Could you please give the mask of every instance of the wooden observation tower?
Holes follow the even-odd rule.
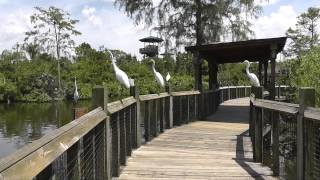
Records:
[[[139,52],[145,56],[150,57],[154,57],[158,55],[159,53],[159,51],[158,44],[162,42],[163,40],[163,39],[156,37],[152,36],[148,36],[150,37],[143,38],[139,40],[139,41],[144,43],[144,47],[139,49]]]

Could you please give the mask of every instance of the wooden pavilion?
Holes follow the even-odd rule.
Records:
[[[259,62],[259,68],[258,77],[260,81],[264,88],[269,90],[271,99],[274,99],[275,95],[275,71],[276,63],[275,61],[278,53],[282,51],[286,42],[287,37],[276,37],[278,38],[258,39],[248,40],[244,41],[230,42],[215,43],[211,44],[191,46],[185,48],[185,50],[193,54],[193,60],[195,76],[195,89],[202,91],[202,66],[203,60],[207,60],[209,68],[209,89],[215,89],[219,87],[217,78],[218,66],[219,64],[230,63],[239,63],[245,60],[252,62]],[[269,62],[270,60],[271,68],[270,83],[268,84],[268,79],[267,71]],[[264,78],[262,81],[262,76]]]

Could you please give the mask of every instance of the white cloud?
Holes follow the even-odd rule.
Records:
[[[284,36],[287,29],[294,26],[296,22],[296,18],[298,15],[297,13],[291,5],[288,5],[284,6],[280,6],[277,12],[272,13],[269,15],[265,15],[260,17],[254,22],[253,29],[255,31],[257,39],[258,38],[266,38],[271,37]]]
[[[150,34],[150,33],[141,26],[135,26],[132,20],[127,17],[124,13],[114,9],[102,9],[98,11],[94,8],[90,7],[87,7],[81,11],[83,15],[88,18],[88,21],[80,21],[77,27],[82,33],[82,35],[76,38],[78,43],[87,42],[93,46],[94,48],[98,48],[99,46],[103,45],[107,48],[115,49],[119,49],[137,56],[140,57],[139,52],[139,48],[143,46],[139,39]],[[92,27],[93,22],[87,17],[91,17],[94,15],[95,18],[100,20],[100,23],[94,27]],[[89,20],[92,23],[88,23]]]
[[[261,6],[266,6],[275,4],[280,0],[254,0],[254,3]]]
[[[25,32],[30,30],[31,26],[29,18],[31,13],[29,12],[20,10],[9,14],[2,14],[0,17],[1,26],[0,31],[1,36],[0,37],[0,50],[6,49],[10,49],[14,44],[18,42],[22,42],[24,38],[24,34]]]
[[[93,7],[85,7],[82,11],[82,13],[88,21],[94,25],[101,25],[102,23],[102,21],[100,17],[96,16],[96,9]]]

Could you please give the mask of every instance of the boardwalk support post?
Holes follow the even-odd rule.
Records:
[[[111,179],[111,140],[110,120],[108,117],[105,122],[104,137],[103,136],[104,150],[104,155],[103,159],[104,163],[104,169],[103,167],[104,174],[107,180]],[[92,104],[94,108],[101,107],[102,107],[105,112],[107,113],[108,95],[107,90],[105,87],[101,86],[95,86],[92,90]]]
[[[169,129],[173,127],[173,96],[171,94],[172,91],[171,86],[167,85],[166,86],[166,91],[169,95],[169,125],[168,127]]]
[[[272,152],[273,166],[272,171],[273,169],[273,175],[275,176],[279,176],[280,169],[279,158],[279,135],[280,123],[279,119],[280,117],[280,113],[277,111],[272,111],[271,115],[272,131]]]
[[[253,153],[255,162],[262,162],[263,150],[263,113],[261,109],[254,106],[252,114],[253,115],[254,133],[254,139],[253,137],[254,144],[253,148],[254,154]],[[254,93],[256,99],[263,99],[263,87],[261,86],[259,87],[252,87],[252,93]]]
[[[141,145],[141,134],[142,136],[141,129],[141,120],[140,107],[139,90],[136,86],[132,86],[131,88],[130,86],[130,95],[134,97],[136,100],[135,119],[136,117],[136,133],[135,135],[136,139],[134,144],[134,148],[139,148]]]
[[[300,88],[299,91],[299,112],[297,118],[297,179],[304,179],[305,173],[305,146],[306,144],[304,143],[306,135],[303,133],[305,133],[304,128],[305,124],[303,120],[304,118],[304,112],[306,107],[314,107],[315,105],[315,89],[306,87],[307,88]]]

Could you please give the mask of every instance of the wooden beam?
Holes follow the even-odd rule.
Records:
[[[200,55],[198,51],[195,51],[193,54],[194,73],[194,77],[195,79],[194,84],[195,82],[194,87],[196,90],[200,90],[201,92],[202,88],[202,69],[201,64],[202,66],[202,61]]]
[[[268,83],[267,85],[268,75],[268,70],[267,72],[268,68],[268,60],[264,62],[264,81],[263,85],[265,89],[268,89]]]
[[[262,83],[262,63],[263,62],[259,61],[258,66],[258,78],[261,85]]]
[[[209,88],[210,90],[214,89],[214,76],[213,78],[214,74],[214,71],[213,73],[214,69],[213,61],[208,61],[208,65],[209,71],[208,69],[209,73],[208,71],[209,77]]]
[[[218,87],[217,73],[218,71],[218,65],[216,61],[208,61],[209,75],[209,89],[212,90],[217,89]]]
[[[275,99],[275,77],[276,79],[275,74],[276,76],[275,72],[276,64],[277,48],[277,44],[272,44],[270,48],[271,48],[271,56],[270,54],[271,60],[271,72],[270,87],[269,85],[270,91],[269,89],[270,93],[270,99],[273,100]]]
[[[106,179],[111,179],[112,176],[111,171],[111,156],[112,156],[111,152],[112,146],[110,118],[108,117],[105,122],[105,129],[103,133],[104,135],[103,142],[104,140],[104,170],[106,177]],[[108,110],[108,93],[107,88],[106,88],[102,86],[95,86],[92,90],[92,103],[93,107],[102,107],[105,113],[106,112],[107,114]]]
[[[168,128],[172,128],[173,126],[173,97],[172,92],[173,94],[171,86],[167,86],[166,90],[169,95],[170,95],[168,101],[169,99],[169,112],[166,113],[169,113],[169,125],[167,125]]]
[[[314,107],[315,105],[315,89],[313,88],[300,88],[299,91],[299,112],[297,118],[297,179],[305,179],[305,159],[306,155],[305,152],[307,147],[305,141],[306,136],[305,133],[304,128],[305,124],[304,117],[304,112],[307,106],[308,107]]]
[[[96,108],[100,106],[104,109],[103,110],[107,112],[108,100],[108,94],[106,88],[102,86],[95,86],[92,90],[92,103],[94,108]]]
[[[279,176],[280,170],[280,163],[279,158],[280,154],[279,145],[280,124],[280,112],[278,111],[271,111],[272,131],[272,150],[273,154],[272,158],[273,162],[273,168],[272,166],[273,171],[273,175],[275,176]]]
[[[263,112],[262,108],[254,107],[252,111],[253,114],[254,134],[254,157],[255,162],[262,162],[263,156]],[[252,92],[255,96],[255,98],[262,99],[263,99],[263,91],[264,91],[262,86],[258,87],[252,87]]]
[[[219,86],[218,81],[218,76],[217,78],[218,74],[218,63],[217,65],[216,60],[213,65],[213,87],[214,91],[216,88],[217,90]]]
[[[140,111],[140,106],[139,89],[135,86],[131,87],[130,88],[130,95],[134,97],[136,100],[136,104],[135,115],[134,115],[136,119],[135,124],[136,127],[135,128],[136,130],[134,148],[139,148],[141,145],[142,134],[141,127],[141,123],[142,119]]]

